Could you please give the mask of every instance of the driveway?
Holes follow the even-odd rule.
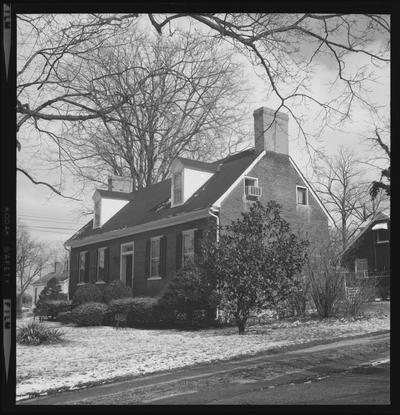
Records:
[[[172,371],[163,374],[146,376],[112,384],[94,387],[78,391],[71,391],[19,402],[20,405],[103,405],[162,404],[336,404],[388,404],[390,400],[389,389],[389,333],[349,339],[277,354],[267,354]]]

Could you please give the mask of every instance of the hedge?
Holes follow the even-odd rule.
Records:
[[[109,308],[106,304],[97,302],[89,302],[78,306],[72,310],[72,320],[76,325],[81,326],[97,326],[102,325]]]
[[[91,302],[102,302],[103,298],[102,291],[96,285],[91,283],[88,283],[78,287],[75,292],[72,299],[72,304],[75,306]]]

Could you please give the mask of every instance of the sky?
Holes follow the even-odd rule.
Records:
[[[22,175],[17,174],[17,219],[28,228],[34,238],[50,244],[62,244],[82,226],[92,218],[82,215],[82,203],[58,196],[45,186],[35,185]],[[313,145],[323,150],[324,154],[334,154],[341,145],[354,149],[357,153],[370,158],[374,156],[364,138],[374,125],[369,113],[356,105],[352,117],[352,122],[348,122],[333,130],[326,130],[319,141],[313,141]],[[252,109],[248,116],[249,123],[253,122],[252,111],[262,106],[266,106],[275,109],[278,102],[267,94],[266,82],[259,76],[259,70],[255,71],[251,64],[244,58],[239,58],[245,66],[245,78],[251,88],[251,105]],[[311,173],[308,155],[303,138],[298,136],[298,131],[294,121],[290,116],[289,121],[289,152],[304,174],[309,177]],[[382,70],[376,69],[377,82],[371,85],[371,96],[378,104],[383,106],[381,114],[389,119],[390,97],[390,75],[388,69]],[[313,79],[312,89],[314,93],[324,95],[328,93],[326,82],[329,77],[335,74],[336,69],[331,62],[321,60]],[[20,151],[17,156],[27,167],[37,165],[34,151]],[[356,56],[346,62],[348,69],[363,63],[368,64],[368,58],[361,56]],[[47,170],[45,166],[41,166],[40,179],[52,179],[55,171]],[[73,180],[67,178],[67,183],[64,184],[64,194],[73,194]],[[94,188],[84,196],[86,206],[91,206],[91,198]],[[312,127],[313,113],[308,114],[310,121],[308,125]],[[251,145],[254,138],[250,136],[247,144]]]

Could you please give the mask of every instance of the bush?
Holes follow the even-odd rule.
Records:
[[[64,311],[66,312],[61,312],[57,314],[56,318],[56,322],[57,321],[63,324],[68,324],[73,322],[72,315],[72,311]]]
[[[117,281],[113,281],[106,286],[104,290],[104,300],[107,304],[113,300],[125,298],[132,298],[132,292],[131,288],[125,286],[120,280],[115,280]]]
[[[17,329],[16,338],[18,344],[25,345],[38,345],[44,343],[55,343],[63,341],[65,334],[62,330],[55,328],[51,328],[47,327],[42,324],[35,322],[33,322]]]
[[[78,306],[72,310],[72,320],[76,325],[81,326],[97,326],[102,325],[109,308],[106,304],[97,302],[87,302],[89,303],[82,304]]]
[[[51,320],[55,320],[57,315],[62,312],[70,311],[71,309],[71,304],[69,301],[63,300],[50,300],[46,301],[43,301],[40,308],[36,311],[36,315],[39,315],[47,317]]]
[[[172,322],[171,314],[164,310],[160,309],[157,298],[147,297],[136,297],[134,298],[125,298],[112,300],[109,305],[109,309],[106,318],[108,324],[113,324],[115,315],[119,313],[122,314],[126,314],[128,327],[159,327]]]
[[[213,286],[208,280],[204,272],[197,266],[191,264],[179,271],[166,287],[159,301],[159,309],[177,316],[176,323],[190,327],[206,326],[212,324],[215,320],[216,310],[218,302],[218,296]]]
[[[102,302],[103,295],[101,289],[95,285],[91,283],[86,284],[78,287],[74,294],[72,301],[73,306],[76,306],[91,302]]]

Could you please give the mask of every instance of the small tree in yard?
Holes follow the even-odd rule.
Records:
[[[39,298],[36,304],[36,309],[35,314],[43,315],[47,315],[50,307],[49,306],[50,302],[52,302],[54,307],[56,301],[61,300],[66,300],[66,294],[61,292],[61,288],[57,279],[53,276],[47,283],[45,288],[40,292]]]
[[[242,214],[242,218],[234,221],[223,229],[219,242],[208,243],[203,247],[205,260],[204,262],[209,271],[214,273],[218,284],[218,291],[221,296],[221,310],[233,316],[239,329],[239,334],[244,334],[247,320],[251,313],[258,312],[265,308],[274,307],[292,291],[294,284],[293,277],[301,270],[306,259],[306,249],[309,241],[299,239],[296,235],[290,232],[289,224],[280,216],[280,205],[271,200],[266,207],[257,202],[251,206],[249,212]]]

